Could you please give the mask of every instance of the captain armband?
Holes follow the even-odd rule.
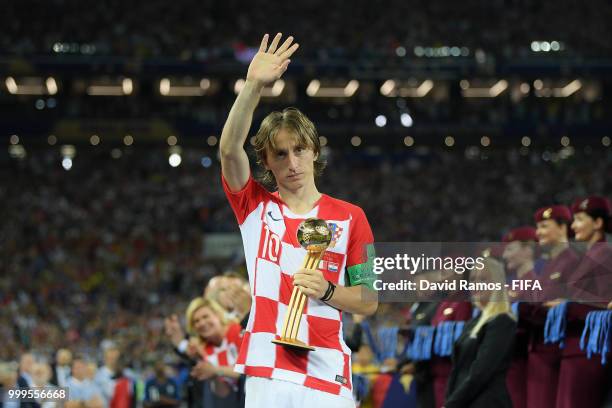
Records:
[[[354,265],[347,267],[348,281],[350,286],[364,285],[370,289],[374,290],[373,284],[376,277],[373,271],[373,264],[375,256],[374,244],[370,244],[366,246],[367,256],[367,261],[364,263]]]

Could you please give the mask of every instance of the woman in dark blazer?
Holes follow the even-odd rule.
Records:
[[[516,319],[512,314],[506,291],[504,289],[505,279],[502,264],[491,258],[485,258],[485,269],[472,274],[472,282],[502,282],[502,290],[473,293],[474,302],[482,311],[480,315],[466,324],[462,334],[454,344],[452,357],[453,367],[448,381],[445,408],[499,408],[512,407],[511,399],[506,386],[506,376],[513,354],[513,346],[516,330]]]

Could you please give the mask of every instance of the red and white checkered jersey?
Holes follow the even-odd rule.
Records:
[[[219,347],[209,343],[203,347],[203,356],[206,361],[215,366],[232,366],[236,363],[239,351],[242,341],[242,328],[238,323],[233,323],[228,326],[226,334]]]
[[[296,232],[299,225],[306,218],[315,217],[325,220],[331,228],[335,239],[325,253],[319,267],[326,279],[338,285],[345,286],[345,267],[365,263],[367,259],[366,245],[373,243],[373,235],[363,210],[355,205],[324,195],[320,199],[309,213],[299,215],[292,212],[282,201],[277,193],[270,193],[251,177],[241,192],[231,192],[225,180],[222,180],[224,189],[240,226],[253,300],[249,319],[235,370],[246,375],[271,378],[288,381],[352,399],[350,350],[344,342],[340,311],[318,300],[308,299],[300,324],[298,339],[314,347],[314,352],[293,351],[271,342],[279,338],[293,287],[293,274],[302,267],[306,252],[297,241]]]

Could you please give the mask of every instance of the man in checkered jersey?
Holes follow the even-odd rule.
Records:
[[[246,81],[231,110],[221,136],[220,147],[223,187],[240,226],[253,300],[249,319],[235,368],[246,375],[246,407],[354,407],[352,396],[350,352],[343,339],[341,313],[373,314],[377,307],[376,296],[363,296],[371,293],[371,259],[373,255],[373,236],[364,212],[356,206],[320,193],[315,184],[315,178],[325,166],[320,154],[319,138],[312,122],[296,109],[291,108],[269,114],[262,123],[254,142],[259,164],[266,170],[262,182],[277,186],[277,192],[271,193],[252,177],[244,145],[263,86],[280,78],[289,65],[289,58],[298,47],[289,36],[282,44],[280,32],[268,43],[268,34],[263,37],[259,50],[249,66]],[[335,237],[316,271],[301,268],[306,252],[297,242],[296,231],[299,224],[309,216],[327,220]],[[313,352],[294,351],[272,343],[279,336],[294,284],[308,296],[297,339],[315,347]]]

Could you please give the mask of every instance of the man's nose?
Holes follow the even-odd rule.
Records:
[[[298,166],[298,159],[296,155],[292,153],[289,153],[288,155],[289,169],[293,170],[297,170]]]

